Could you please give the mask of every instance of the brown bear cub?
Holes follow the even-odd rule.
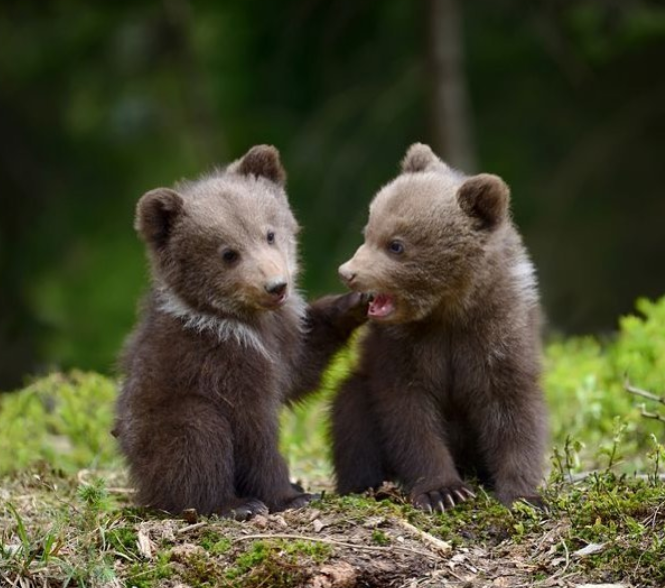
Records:
[[[332,426],[334,463],[339,493],[359,492],[379,486],[385,480],[397,480],[409,491],[413,505],[427,511],[442,511],[473,495],[462,479],[472,474],[495,490],[497,498],[507,505],[520,498],[539,502],[536,490],[542,476],[547,431],[546,409],[540,387],[540,310],[534,270],[509,213],[509,187],[497,176],[485,174],[467,177],[445,165],[426,145],[414,144],[402,162],[402,174],[382,189],[371,203],[364,244],[338,272],[351,289],[373,295],[368,310],[371,326],[362,342],[359,366],[345,383],[333,404]]]
[[[125,377],[117,407],[115,433],[128,462],[139,504],[176,513],[188,508],[244,519],[258,513],[304,506],[312,497],[289,483],[287,465],[278,451],[278,412],[284,400],[296,400],[317,385],[325,364],[365,319],[366,308],[359,293],[324,298],[308,307],[295,289],[297,270],[296,236],[298,228],[284,192],[285,174],[275,147],[259,145],[225,169],[197,180],[147,192],[137,205],[136,229],[147,245],[154,281],[139,323],[123,352],[122,365]]]

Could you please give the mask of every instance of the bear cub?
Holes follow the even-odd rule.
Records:
[[[275,147],[258,145],[225,169],[192,181],[180,182],[174,189],[159,188],[146,193],[138,202],[135,227],[146,245],[152,269],[152,287],[143,309],[141,320],[126,345],[121,362],[124,376],[114,432],[126,457],[139,504],[177,514],[186,508],[244,519],[261,512],[282,510],[302,506],[312,498],[289,481],[287,466],[278,449],[278,413],[284,401],[295,401],[317,386],[326,363],[365,319],[366,305],[359,294],[325,297],[308,307],[296,290],[298,228],[284,192],[285,174]]]
[[[364,232],[364,242],[351,259],[339,268],[340,277],[353,291],[371,294],[368,331],[362,342],[359,364],[334,400],[332,414],[333,457],[338,491],[342,494],[375,488],[387,479],[400,482],[410,494],[413,505],[426,511],[442,511],[474,495],[462,479],[472,475],[493,489],[498,499],[507,505],[521,498],[540,504],[536,489],[543,475],[545,446],[547,437],[546,409],[540,386],[540,310],[534,269],[509,214],[509,188],[498,176],[483,174],[468,177],[448,167],[426,145],[416,144],[409,149],[402,163],[402,173],[374,196]]]

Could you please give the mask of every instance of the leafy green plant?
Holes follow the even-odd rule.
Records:
[[[116,463],[115,441],[111,435],[113,407],[116,390],[115,381],[98,374],[75,371],[67,375],[55,373],[36,381],[20,392],[0,396],[0,429],[3,433],[0,437],[0,474],[20,469],[41,460],[55,467],[71,471],[89,467],[107,467]]]
[[[662,437],[664,433],[662,423],[646,420],[641,415],[641,403],[625,389],[626,378],[640,386],[657,392],[665,391],[665,297],[655,302],[642,299],[637,302],[638,313],[622,318],[619,323],[619,331],[609,340],[599,340],[588,337],[573,338],[551,342],[546,349],[546,365],[544,384],[551,413],[552,435],[555,446],[561,447],[572,440],[577,444],[577,463],[565,462],[568,469],[587,469],[618,466],[627,471],[643,470],[653,435]],[[618,461],[620,451],[622,459]]]

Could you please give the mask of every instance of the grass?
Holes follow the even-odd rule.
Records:
[[[440,515],[427,515],[411,508],[404,500],[380,501],[365,497],[325,497],[307,509],[258,518],[246,524],[206,517],[193,526],[183,520],[138,514],[129,505],[130,496],[97,480],[77,484],[63,473],[36,470],[5,479],[2,492],[7,499],[0,508],[0,585],[9,585],[21,578],[24,586],[158,586],[165,581],[188,586],[281,587],[299,586],[345,564],[355,570],[357,585],[381,586],[382,576],[372,567],[381,562],[380,572],[405,581],[410,577],[426,578],[437,572],[442,581],[448,570],[470,582],[502,577],[508,586],[558,579],[565,585],[583,582],[627,582],[644,587],[665,585],[665,494],[659,481],[617,475],[611,471],[599,472],[575,483],[566,482],[568,471],[554,472],[546,491],[550,510],[543,512],[521,503],[510,511],[480,491],[477,500]],[[443,554],[432,547],[432,537],[449,543],[450,552]],[[461,563],[459,569],[447,566],[450,561]],[[412,534],[413,526],[423,535]],[[514,570],[508,579],[506,569]]]
[[[520,504],[510,512],[479,489],[477,499],[443,515],[425,515],[410,508],[397,491],[392,500],[379,501],[361,496],[339,497],[329,494],[306,510],[263,517],[245,524],[206,518],[193,528],[184,521],[162,517],[133,508],[122,464],[110,433],[116,386],[114,380],[88,373],[53,374],[35,381],[20,392],[0,398],[0,585],[142,587],[183,584],[187,586],[288,587],[308,584],[334,587],[400,585],[415,577],[421,586],[440,585],[444,581],[501,582],[506,586],[545,583],[621,582],[644,586],[665,586],[665,491],[663,487],[663,422],[642,416],[642,411],[656,413],[659,405],[626,393],[625,381],[658,394],[665,391],[665,301],[638,301],[638,314],[621,319],[616,337],[603,341],[587,337],[552,341],[547,345],[544,384],[551,411],[552,434],[551,473],[545,492],[551,509],[545,513]],[[312,401],[282,416],[282,447],[289,460],[293,477],[315,488],[329,488],[331,476],[326,429],[326,402],[355,359],[351,348],[338,356],[326,375],[322,390]],[[450,552],[443,555],[431,537],[449,542]]]

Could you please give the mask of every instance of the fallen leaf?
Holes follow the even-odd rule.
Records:
[[[602,551],[605,547],[606,543],[591,543],[584,547],[574,552],[572,556],[580,558],[591,555]],[[601,586],[606,586],[604,585],[598,585]]]
[[[139,529],[137,535],[137,539],[138,547],[139,551],[144,558],[151,560],[153,557],[153,552],[154,544],[150,539],[147,534],[143,529]]]

